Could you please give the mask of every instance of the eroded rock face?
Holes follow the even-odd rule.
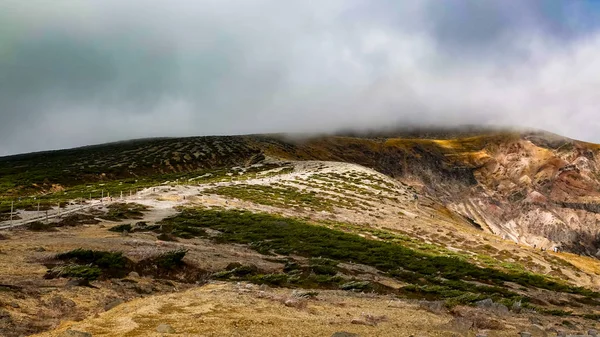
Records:
[[[505,238],[546,249],[558,249],[591,255],[596,254],[600,248],[600,146],[573,140],[543,132],[482,132],[473,134],[440,134],[399,136],[345,138],[325,137],[298,144],[280,145],[279,151],[285,151],[295,155],[312,156],[316,159],[352,162],[372,168],[391,177],[416,181],[424,187],[421,192],[437,198],[450,209],[464,216],[472,225]]]
[[[600,247],[600,184],[597,157],[598,148],[596,145],[564,139],[545,140],[544,135],[540,134],[532,138],[525,136],[502,143],[495,147],[485,146],[484,150],[489,156],[486,163],[473,171],[479,188],[473,188],[467,193],[469,197],[446,198],[451,209],[474,220],[485,229],[508,239],[548,249],[556,249],[591,255],[595,255]]]

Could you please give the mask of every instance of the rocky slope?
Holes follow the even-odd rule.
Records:
[[[0,158],[0,187],[6,203],[17,195],[45,192],[80,184],[204,169],[224,168],[258,162],[267,157],[291,160],[317,160],[355,163],[374,169],[395,179],[408,183],[418,189],[418,193],[435,199],[466,218],[475,226],[508,239],[547,249],[554,248],[596,256],[600,247],[598,215],[600,211],[599,146],[542,132],[484,131],[423,130],[419,132],[389,132],[347,136],[325,136],[305,138],[270,135],[139,140],[68,150],[22,155]]]
[[[598,254],[600,246],[598,215],[600,211],[599,150],[598,145],[573,140],[542,132],[488,132],[483,134],[461,138],[431,139],[417,138],[411,139],[395,137],[383,138],[365,138],[323,137],[298,144],[280,143],[273,147],[266,146],[268,152],[301,158],[330,159],[358,163],[375,169],[397,179],[411,182],[417,186],[422,186],[421,192],[438,200],[454,211],[466,217],[477,227],[515,241],[546,249],[557,249],[592,255]]]
[[[593,253],[595,242],[578,239],[594,232],[594,226],[575,222],[594,217],[596,146],[542,133],[487,132],[466,134],[432,133],[420,138],[403,134],[316,137],[302,140],[273,136],[209,137],[134,141],[121,148],[119,144],[0,159],[1,216],[7,201],[16,201],[17,215],[26,220],[46,213],[31,206],[31,201],[50,201],[49,212],[57,212],[57,200],[83,204],[89,195],[106,197],[78,213],[0,233],[0,305],[0,336],[17,336],[49,330],[44,336],[69,336],[68,329],[90,332],[95,336],[157,336],[171,329],[178,335],[280,335],[284,324],[291,335],[331,335],[344,331],[365,336],[486,334],[508,337],[526,329],[539,336],[561,330],[576,333],[594,326],[598,318],[600,261],[593,257],[539,250],[560,242],[579,242],[568,249]],[[44,164],[57,174],[44,176]]]

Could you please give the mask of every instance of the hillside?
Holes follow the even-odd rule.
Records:
[[[457,133],[433,130],[419,135],[397,132],[294,138],[278,135],[149,139],[0,158],[0,227],[9,223],[10,202],[15,202],[14,225],[26,224],[10,231],[0,232],[0,269],[9,271],[0,277],[0,335],[15,336],[48,330],[47,336],[61,336],[67,328],[92,332],[94,336],[152,336],[160,323],[169,323],[178,334],[218,335],[223,328],[233,334],[245,325],[248,335],[276,335],[280,325],[294,323],[301,335],[331,335],[338,331],[351,331],[362,335],[449,335],[490,331],[495,336],[510,336],[522,330],[544,333],[561,330],[576,332],[595,326],[598,316],[600,263],[594,256],[599,248],[597,216],[598,178],[596,159],[599,146],[539,132],[473,131]],[[59,202],[64,215],[44,221],[45,211],[57,215]],[[307,317],[314,318],[318,324],[303,324]]]
[[[0,190],[3,197],[1,209],[7,210],[8,201],[18,196],[37,195],[42,201],[57,198],[46,194],[58,190],[66,192],[64,200],[99,194],[101,189],[88,184],[105,184],[107,192],[112,188],[118,194],[124,184],[130,189],[181,177],[204,170],[217,170],[259,162],[266,157],[290,160],[315,160],[353,163],[368,167],[400,181],[408,182],[417,188],[422,195],[433,198],[483,229],[512,240],[549,249],[556,247],[567,251],[595,255],[600,247],[598,221],[600,186],[597,158],[600,146],[572,140],[541,132],[524,132],[488,131],[478,134],[474,131],[459,134],[461,138],[453,138],[452,132],[430,131],[422,134],[440,139],[404,138],[415,133],[387,132],[385,138],[372,134],[361,136],[326,136],[304,139],[276,135],[264,136],[196,137],[175,139],[151,139],[108,144],[68,150],[29,154],[0,158]],[[121,188],[109,185],[115,181],[121,182]]]

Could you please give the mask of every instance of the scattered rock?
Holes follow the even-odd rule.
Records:
[[[153,293],[153,289],[152,285],[148,284],[140,283],[141,284],[136,284],[134,288],[135,291],[140,294],[151,294]]]
[[[433,313],[439,314],[446,311],[444,301],[419,301],[419,307]]]
[[[133,271],[129,273],[128,276],[128,277],[135,278],[139,278],[140,276],[137,272]]]
[[[305,308],[307,303],[303,300],[293,299],[295,298],[289,298],[284,301],[284,305],[288,307],[291,307],[299,309]]]
[[[532,324],[537,325],[543,325],[542,321],[537,317],[530,317],[529,320]]]
[[[473,328],[474,326],[474,321],[470,319],[463,317],[454,317],[448,324],[449,328],[455,331],[467,331]]]
[[[159,333],[167,333],[172,334],[170,333],[175,333],[175,330],[168,324],[164,324],[164,323],[157,326],[156,331]]]
[[[74,330],[68,329],[58,336],[61,337],[92,337],[92,335],[91,333]]]
[[[474,303],[477,307],[493,311],[499,314],[507,314],[509,311],[508,307],[502,304],[498,303],[494,303],[493,300],[488,298],[489,299],[482,300]]]
[[[49,304],[53,307],[75,307],[76,303],[70,299],[57,295],[49,299]]]
[[[317,297],[319,293],[314,291],[305,291],[295,290],[292,292],[292,296],[298,298],[312,298]]]
[[[357,334],[348,332],[343,332],[343,331],[341,332],[336,332],[330,337],[361,337]]]
[[[566,337],[567,335],[565,331],[559,330],[557,332],[556,330],[557,337]]]
[[[492,307],[494,303],[492,299],[488,298],[480,301],[475,302],[475,305],[480,308],[490,308]]]
[[[119,299],[115,299],[109,302],[104,306],[104,310],[107,311],[108,311],[117,306],[125,302],[123,300],[118,298]]]
[[[361,315],[364,319],[365,321],[374,326],[381,322],[383,322],[387,321],[387,317],[385,315],[379,316],[367,313],[362,313]]]

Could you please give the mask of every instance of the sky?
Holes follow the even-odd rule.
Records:
[[[92,1],[0,0],[0,155],[73,147],[119,140],[150,137],[288,132],[317,133],[341,130],[386,127],[485,125],[532,127],[583,140],[600,143],[600,0],[284,0],[114,0]]]

